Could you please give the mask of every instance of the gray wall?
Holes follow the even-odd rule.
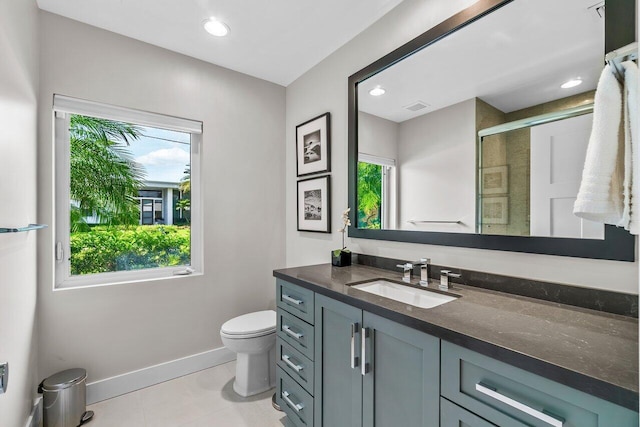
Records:
[[[330,251],[340,247],[340,233],[324,234],[300,232],[296,230],[296,183],[294,130],[296,125],[327,111],[332,112],[332,220],[335,225],[339,223],[341,213],[347,204],[347,78],[352,74],[473,2],[469,0],[441,1],[436,0],[406,0],[393,10],[287,87],[286,96],[286,140],[286,259],[289,266],[329,262]],[[527,254],[357,239],[351,239],[347,242],[350,249],[368,254],[405,259],[415,259],[421,256],[430,257],[434,263],[489,272],[633,293],[638,294],[638,264]]]
[[[359,152],[395,160],[397,161],[398,157],[398,138],[399,124],[395,122],[367,113],[361,111],[358,113],[359,139]]]
[[[220,347],[219,328],[226,320],[246,312],[274,307],[274,281],[271,270],[284,265],[284,152],[285,88],[273,84],[45,12],[41,12],[41,86],[39,131],[40,217],[51,224],[53,214],[51,104],[54,93],[203,121],[204,130],[202,156],[204,223],[204,275],[200,276],[69,290],[53,290],[53,229],[41,234],[39,292],[41,325],[40,344],[41,374],[47,375],[64,368],[79,366],[87,368],[90,382]]]
[[[409,230],[471,233],[475,231],[475,173],[476,168],[475,147],[475,98],[402,122],[399,126],[398,161],[400,211],[398,228]],[[454,221],[461,220],[463,224],[409,224],[407,220],[429,220]]]
[[[31,222],[37,222],[36,209],[37,105],[38,77],[37,36],[37,8],[34,0],[0,1],[0,193],[2,197],[0,204],[0,227],[23,226]],[[37,362],[36,292],[37,288],[36,259],[36,244],[40,231],[32,231],[27,233],[5,234],[0,235],[0,362],[10,362],[10,378],[7,393],[0,395],[0,424],[10,427],[23,425],[31,410],[32,400],[38,383]]]

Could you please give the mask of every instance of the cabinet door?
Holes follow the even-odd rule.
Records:
[[[356,308],[323,296],[316,294],[315,303],[315,399],[315,425],[329,427],[360,427],[362,423],[362,377],[359,364],[359,359],[354,359],[360,354],[359,337],[362,321],[362,311]]]
[[[467,411],[444,398],[441,398],[441,427],[495,427],[495,425]]]
[[[369,371],[363,378],[363,426],[389,427],[402,426],[439,427],[440,340],[431,336],[364,311],[363,318],[364,328],[361,332],[369,337],[365,340],[366,358],[363,362],[369,365]]]

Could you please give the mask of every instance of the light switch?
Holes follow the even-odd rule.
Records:
[[[8,362],[7,362],[0,364],[0,394],[2,394],[6,392],[8,384],[8,371],[9,367]]]

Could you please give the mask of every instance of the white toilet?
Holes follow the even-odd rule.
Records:
[[[229,320],[222,325],[220,332],[221,339],[226,348],[237,353],[236,375],[233,387],[236,393],[245,397],[260,393],[275,387],[275,372],[276,368],[275,353],[276,331],[276,312],[272,310],[267,310],[246,314]]]

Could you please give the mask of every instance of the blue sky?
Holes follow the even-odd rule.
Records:
[[[143,136],[134,142],[128,147],[136,162],[144,166],[147,174],[146,181],[162,181],[179,182],[183,176],[185,168],[190,161],[190,134],[162,129],[146,127],[139,127],[142,131]]]

